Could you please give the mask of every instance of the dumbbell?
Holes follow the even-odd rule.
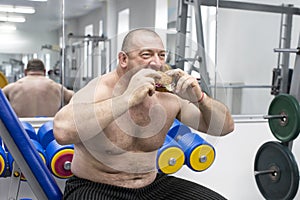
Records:
[[[203,171],[210,167],[214,161],[215,157],[215,150],[213,146],[207,142],[201,137],[198,134],[190,132],[185,134],[181,136],[179,140],[177,141],[183,150],[185,154],[186,160],[185,158],[185,163],[188,167],[194,171]]]
[[[6,173],[7,163],[7,157],[5,152],[3,148],[2,147],[2,141],[0,137],[0,177],[4,177],[5,173]]]
[[[45,165],[46,163],[47,165],[46,161],[46,157],[45,152],[41,144],[39,143],[38,138],[36,132],[34,128],[29,122],[21,121],[21,123],[26,132],[29,137],[35,148],[39,154],[41,158]],[[14,159],[10,153],[9,151],[8,154],[8,161],[10,169],[11,173],[12,171],[12,170]],[[22,173],[21,176],[21,180],[25,181],[26,179]]]
[[[172,125],[169,129],[168,134],[169,136],[177,141],[181,136],[187,133],[190,133],[191,131],[191,129],[187,126],[181,122],[179,120],[175,119]]]
[[[40,143],[45,150],[48,165],[47,165],[52,174],[59,178],[60,178],[64,179],[69,178],[73,175],[71,171],[71,162],[73,158],[74,150],[74,145],[62,145],[58,144],[54,137],[53,130],[53,121],[49,121],[45,123],[39,128],[39,129],[37,134],[39,139]]]
[[[213,162],[214,162],[215,156],[215,150],[212,145],[211,145],[198,135],[199,134],[192,133],[190,128],[178,120],[176,118],[173,123],[168,132],[168,135],[175,139],[181,147],[181,148],[184,152],[185,156],[185,164],[191,169],[195,171],[202,171],[210,167]]]
[[[184,153],[180,147],[180,146],[174,139],[167,135],[166,134],[166,138],[164,142],[162,147],[158,150],[157,157],[157,167],[158,171],[167,174],[171,174],[177,172],[183,165],[185,160],[185,156]]]

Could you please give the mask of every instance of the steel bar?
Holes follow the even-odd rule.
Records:
[[[219,8],[237,9],[241,10],[254,11],[266,12],[277,13],[281,14],[284,13],[299,15],[300,15],[300,8],[293,7],[289,6],[285,6],[281,5],[281,6],[272,5],[264,4],[250,3],[244,2],[219,0],[219,5],[218,3]],[[200,5],[211,6],[215,6],[217,5],[217,1],[215,0],[198,0]],[[192,5],[194,0],[189,0],[185,2]]]
[[[273,174],[277,172],[274,170],[262,170],[260,171],[255,171],[254,174],[255,176],[260,175],[269,174]]]

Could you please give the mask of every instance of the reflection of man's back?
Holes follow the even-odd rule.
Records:
[[[22,117],[48,116],[49,117],[54,116],[59,109],[61,105],[61,87],[53,81],[43,76],[38,76],[32,75],[34,76],[27,76],[17,81],[15,87],[12,88],[13,91],[10,92],[9,99],[10,102],[17,115],[20,117]]]

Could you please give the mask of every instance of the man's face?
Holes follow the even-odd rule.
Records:
[[[166,57],[166,52],[162,42],[160,38],[147,35],[137,35],[131,46],[131,51],[127,52],[126,53],[128,57],[128,68],[131,69],[136,68],[140,69],[145,68],[150,68],[156,70],[162,70],[162,66],[164,66]]]
[[[140,68],[138,69],[146,68],[150,68],[156,70],[162,70],[163,65],[164,67],[166,56],[166,51],[163,49],[151,48],[146,47],[138,49],[137,49],[127,53],[128,59],[129,59],[128,66],[130,69],[135,68]]]

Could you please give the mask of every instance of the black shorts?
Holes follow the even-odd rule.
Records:
[[[94,182],[74,176],[67,180],[66,183],[63,200],[68,200],[225,200],[225,198],[219,194],[205,187],[190,181],[179,178],[173,176],[162,174],[157,174],[155,181],[149,185],[144,187],[135,189],[129,188],[120,187],[111,185],[99,183]]]

